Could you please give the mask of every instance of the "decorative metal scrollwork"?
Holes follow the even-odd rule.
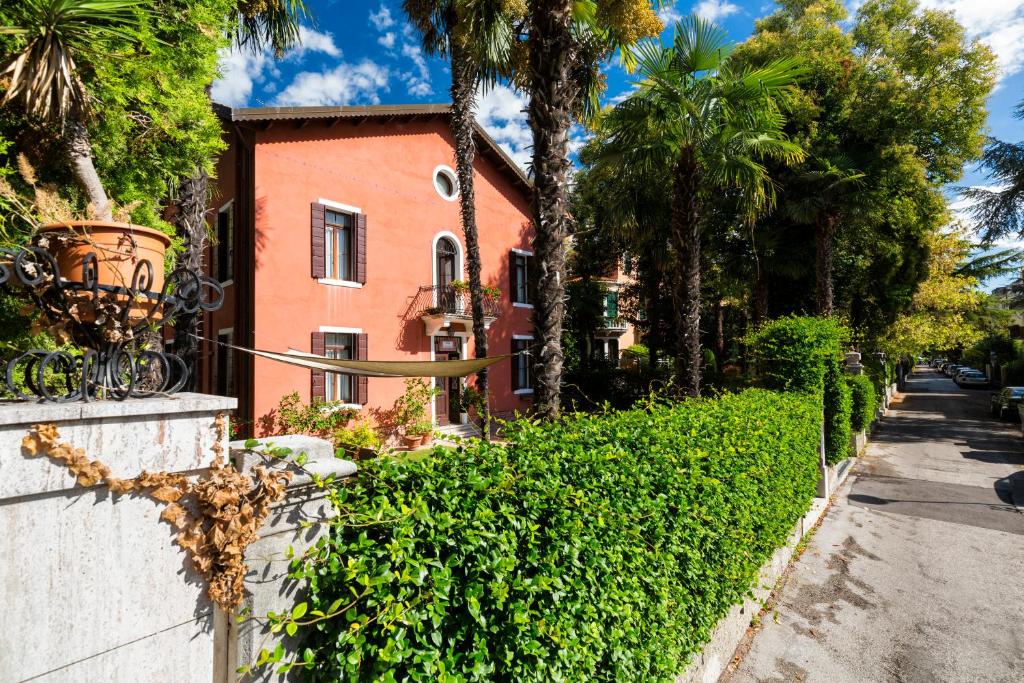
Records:
[[[127,399],[174,393],[186,386],[190,371],[185,362],[174,353],[146,347],[147,338],[162,338],[164,328],[221,307],[225,292],[217,281],[181,267],[168,274],[160,291],[154,291],[154,265],[144,258],[137,261],[130,281],[118,286],[100,284],[98,255],[90,252],[83,257],[81,281],[72,281],[61,275],[56,258],[47,250],[33,245],[15,250],[0,247],[0,285],[17,286],[37,306],[50,329],[66,334],[71,350],[29,349],[8,361],[2,377],[8,392],[19,399],[49,402],[88,401],[98,398]]]

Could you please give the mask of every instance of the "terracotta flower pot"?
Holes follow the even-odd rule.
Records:
[[[62,279],[73,282],[84,282],[83,267],[85,258],[90,252],[96,255],[98,285],[128,288],[132,286],[136,267],[144,259],[152,265],[152,278],[150,282],[139,281],[139,286],[151,292],[160,293],[164,284],[164,257],[171,240],[168,236],[152,228],[123,223],[82,220],[43,226],[37,232],[36,242],[48,250],[56,259]],[[144,318],[152,306],[144,300],[132,304],[131,318]],[[140,277],[148,278],[148,270],[144,269]]]
[[[408,450],[412,450],[418,447],[422,439],[422,435],[406,435],[402,437],[405,446]]]
[[[420,446],[429,446],[432,442],[432,433],[426,433],[421,436],[420,442]]]

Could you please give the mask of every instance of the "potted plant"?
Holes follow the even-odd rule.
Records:
[[[376,453],[381,444],[380,438],[372,426],[363,421],[358,421],[350,426],[341,428],[334,432],[333,439],[339,457],[343,455],[354,460],[373,457]]]
[[[40,141],[50,140],[58,149],[54,151],[63,156],[88,205],[85,219],[70,219],[38,227],[34,244],[52,254],[64,280],[86,282],[86,254],[95,254],[96,264],[87,277],[102,286],[131,288],[159,292],[164,283],[164,257],[171,240],[158,230],[114,220],[114,209],[93,162],[92,146],[86,124],[91,117],[90,98],[78,71],[92,68],[92,58],[106,50],[133,48],[138,45],[146,10],[131,0],[109,0],[100,4],[79,2],[56,11],[53,2],[14,3],[18,10],[11,15],[16,26],[4,28],[6,32],[28,37],[0,67],[0,77],[9,81],[0,106],[20,105],[29,120],[40,129]],[[133,318],[144,317],[152,305],[143,300],[131,302]],[[142,261],[149,261],[151,269],[139,266]],[[43,134],[55,130],[57,136]],[[86,310],[83,315],[96,314]]]
[[[431,445],[433,433],[433,424],[426,418],[415,423],[411,426],[409,431],[412,436],[418,438],[418,446],[426,446]]]
[[[412,449],[422,444],[425,440],[429,443],[429,436],[432,431],[432,424],[427,413],[429,403],[440,391],[420,378],[410,378],[405,380],[405,392],[395,401],[395,410],[396,422],[404,429],[403,440],[407,448]]]

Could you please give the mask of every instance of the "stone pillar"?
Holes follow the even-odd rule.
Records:
[[[863,366],[861,362],[861,353],[854,351],[845,354],[846,372],[851,375],[859,375],[863,373]]]
[[[227,448],[227,434],[217,434],[216,417],[236,408],[237,399],[195,394],[178,394],[170,397],[56,404],[0,403],[0,588],[4,628],[0,629],[0,681],[102,681],[106,683],[150,681],[227,681],[222,659],[214,653],[214,608],[205,596],[206,588],[184,551],[174,543],[174,530],[159,518],[163,506],[144,496],[114,495],[103,485],[80,487],[64,466],[43,455],[32,457],[22,450],[22,440],[33,424],[55,424],[63,441],[84,449],[89,459],[104,462],[118,478],[133,478],[143,470],[199,474],[214,457],[212,446],[219,441]]]
[[[289,567],[288,550],[298,557],[328,531],[328,525],[316,523],[330,518],[334,514],[324,490],[315,485],[310,474],[297,473],[289,484],[287,497],[275,507],[259,533],[260,538],[245,551],[248,570],[246,581],[247,596],[239,612],[247,617],[241,622],[234,618],[225,621],[225,632],[217,637],[227,643],[226,669],[231,672],[255,662],[261,649],[272,651],[281,641],[290,657],[301,651],[302,631],[292,638],[283,633],[271,634],[265,620],[268,612],[287,613],[305,598],[305,586],[288,578]],[[259,445],[251,450],[244,449],[244,441],[231,442],[231,452],[237,466],[244,472],[261,463],[285,468],[283,461],[260,454],[270,448],[290,448],[292,457],[305,452],[307,459],[304,469],[321,477],[333,475],[335,481],[353,475],[357,468],[353,462],[335,457],[332,443],[310,436],[290,435],[258,439]],[[242,681],[284,681],[301,680],[301,671],[279,675],[269,666],[251,672]]]

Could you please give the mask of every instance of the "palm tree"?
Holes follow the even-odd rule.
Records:
[[[239,0],[228,18],[233,42],[236,47],[258,53],[269,47],[278,57],[299,41],[299,21],[308,14],[303,0]],[[180,180],[174,195],[174,224],[183,241],[183,247],[177,257],[177,267],[185,268],[192,272],[202,272],[207,238],[206,214],[211,197],[208,173],[200,166],[189,176]],[[177,321],[175,328],[175,349],[190,371],[186,390],[194,390],[197,376],[198,342],[197,336],[199,320],[198,316],[188,316]]]
[[[534,249],[535,273],[534,329],[538,341],[534,361],[534,411],[540,418],[553,419],[559,415],[563,356],[561,338],[564,313],[566,252],[571,228],[568,187],[571,164],[568,158],[570,128],[574,118],[587,119],[596,112],[602,81],[599,65],[616,51],[629,49],[639,39],[661,33],[662,27],[648,0],[625,0],[615,3],[598,3],[593,0],[532,0],[528,5],[526,54],[516,78],[530,94],[527,112],[533,140],[532,171],[534,181],[532,211],[535,232]],[[630,55],[626,52],[624,62],[631,68]]]
[[[988,242],[1008,236],[1024,236],[1024,142],[1010,143],[992,139],[987,146],[982,157],[981,166],[988,170],[988,177],[996,181],[996,188],[977,187],[960,188],[962,195],[973,202],[969,210],[976,222],[983,241]],[[1014,117],[1024,121],[1024,99],[1015,108]]]
[[[90,115],[90,98],[80,77],[80,70],[92,68],[92,60],[102,55],[125,50],[138,44],[141,25],[149,14],[149,7],[145,0],[18,0],[8,11],[14,25],[0,28],[0,33],[24,36],[26,41],[0,66],[0,76],[10,80],[0,105],[5,107],[19,102],[28,119],[43,129],[55,129],[61,135],[63,152],[76,182],[84,193],[92,216],[99,220],[112,220],[112,207],[93,162],[91,142],[86,124]]]
[[[495,0],[404,0],[403,8],[422,35],[423,48],[428,53],[450,58],[452,76],[450,90],[452,105],[450,127],[455,143],[455,164],[459,187],[461,220],[466,246],[474,340],[474,353],[477,358],[487,358],[488,344],[484,321],[484,298],[481,279],[482,267],[475,210],[474,175],[473,165],[476,153],[474,126],[477,89],[480,85],[493,83],[506,66],[513,41],[513,22],[503,9],[507,3]],[[477,374],[477,387],[483,397],[484,438],[490,439],[490,416],[488,394],[488,374],[486,368]]]
[[[780,60],[759,68],[737,65],[729,59],[733,46],[722,29],[694,15],[678,23],[671,48],[652,40],[636,48],[639,77],[637,92],[611,110],[603,124],[610,134],[606,163],[642,167],[657,167],[670,162],[672,170],[671,242],[677,262],[674,292],[678,334],[675,372],[679,390],[689,396],[699,395],[701,380],[700,307],[701,303],[701,238],[709,192],[731,192],[749,218],[774,202],[774,188],[762,161],[770,158],[792,163],[803,159],[803,149],[788,140],[782,130],[785,120],[778,105],[803,71],[796,60]]]
[[[786,212],[796,221],[815,226],[815,265],[817,314],[829,317],[833,311],[834,290],[833,285],[833,258],[837,227],[843,213],[850,208],[848,201],[852,193],[861,186],[864,174],[852,168],[849,160],[843,156],[833,159],[815,158],[809,168],[798,172],[788,189],[794,198],[786,203]]]

